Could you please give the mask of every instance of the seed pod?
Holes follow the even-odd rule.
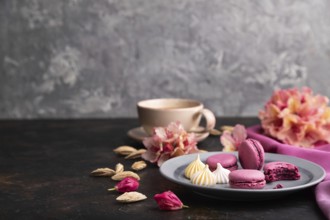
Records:
[[[120,146],[113,150],[116,153],[120,155],[128,155],[136,151],[137,151],[137,149],[133,147],[124,145],[125,146]]]
[[[119,181],[120,181],[127,177],[132,177],[138,180],[140,180],[140,179],[139,175],[131,171],[124,171],[119,173],[118,173],[112,176],[112,180]]]
[[[141,157],[142,154],[146,152],[146,149],[140,149],[138,150],[134,152],[133,152],[125,157],[125,159],[133,159]]]
[[[209,132],[210,134],[216,136],[221,135],[222,132],[216,129],[211,129]]]
[[[91,176],[103,177],[107,177],[112,176],[116,173],[113,169],[107,168],[99,168],[95,170],[90,173]]]
[[[145,161],[141,160],[142,161],[137,161],[132,164],[131,168],[136,171],[138,171],[143,169],[147,167],[147,165]]]
[[[148,198],[143,194],[135,191],[132,192],[126,192],[115,199],[119,202],[126,203],[128,203],[140,201]]]
[[[220,129],[222,131],[228,131],[232,132],[234,128],[234,126],[228,126],[224,125],[226,126],[221,126]]]
[[[115,171],[116,174],[124,171],[124,167],[121,163],[117,163],[119,164],[116,164]]]

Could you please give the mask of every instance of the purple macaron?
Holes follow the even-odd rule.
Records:
[[[236,170],[229,173],[229,183],[231,188],[248,189],[260,189],[264,188],[266,183],[265,178],[265,176],[261,171],[253,169],[239,169],[241,170]]]
[[[268,163],[264,166],[264,170],[265,178],[267,182],[272,182],[282,180],[296,180],[300,179],[300,174],[298,168],[294,165],[290,163],[277,161],[278,162],[272,162]]]
[[[215,170],[217,167],[217,163],[219,163],[226,169],[231,170],[229,171],[235,170],[238,168],[237,161],[237,157],[234,155],[233,154],[219,153],[220,154],[215,154],[211,156],[209,156],[206,160],[206,164],[208,164],[211,171]]]
[[[243,169],[252,169],[261,170],[264,164],[264,151],[263,147],[260,143],[260,142],[254,139],[246,139],[246,140],[242,142],[238,149],[238,155],[240,163]]]

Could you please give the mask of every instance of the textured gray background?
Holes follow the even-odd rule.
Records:
[[[329,77],[330,63],[330,0],[262,0],[249,1],[227,0],[0,0],[0,118],[48,118],[131,117],[136,116],[135,102],[142,99],[164,97],[181,97],[199,99],[218,116],[255,116],[272,93],[273,89],[308,85],[316,92],[330,97]]]

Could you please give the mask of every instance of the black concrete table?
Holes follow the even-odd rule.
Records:
[[[104,120],[91,120],[0,120],[0,219],[147,219],[288,219],[324,219],[324,217],[316,204],[312,187],[282,198],[272,200],[256,202],[233,202],[210,199],[199,195],[181,186],[166,180],[159,172],[158,167],[152,164],[148,164],[148,168],[139,172],[141,179],[141,185],[138,191],[148,196],[147,200],[141,202],[128,204],[120,204],[114,199],[120,194],[106,191],[116,183],[108,178],[100,178],[90,177],[89,173],[96,168],[105,167],[113,167],[119,162],[124,164],[128,169],[133,161],[124,159],[113,153],[113,149],[121,145],[131,145],[138,148],[143,148],[142,144],[128,137],[126,133],[130,129],[138,126],[138,119],[110,119]],[[160,211],[153,199],[153,195],[168,190],[173,190],[189,208],[177,211]],[[249,126],[258,123],[257,118],[218,118],[217,127],[224,125],[232,125],[239,123]],[[218,136],[210,136],[199,144],[200,148],[210,151],[222,150]]]

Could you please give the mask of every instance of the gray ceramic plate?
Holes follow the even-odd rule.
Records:
[[[297,166],[301,175],[300,180],[292,180],[278,181],[266,184],[266,186],[262,189],[236,189],[230,188],[229,184],[217,184],[214,186],[208,187],[192,184],[184,175],[184,170],[188,164],[192,162],[196,158],[197,154],[191,154],[173,158],[164,162],[160,168],[160,171],[163,176],[171,181],[189,188],[196,193],[205,196],[217,199],[242,201],[271,199],[286,195],[315,185],[323,180],[326,174],[324,169],[315,163],[295,157],[277,154],[265,153],[265,163],[276,161],[280,161],[289,162]],[[223,152],[208,152],[200,154],[201,161],[205,162],[208,157],[214,154],[218,154]],[[278,189],[272,189],[278,184],[281,184],[285,187]],[[237,155],[237,151],[231,154]]]

